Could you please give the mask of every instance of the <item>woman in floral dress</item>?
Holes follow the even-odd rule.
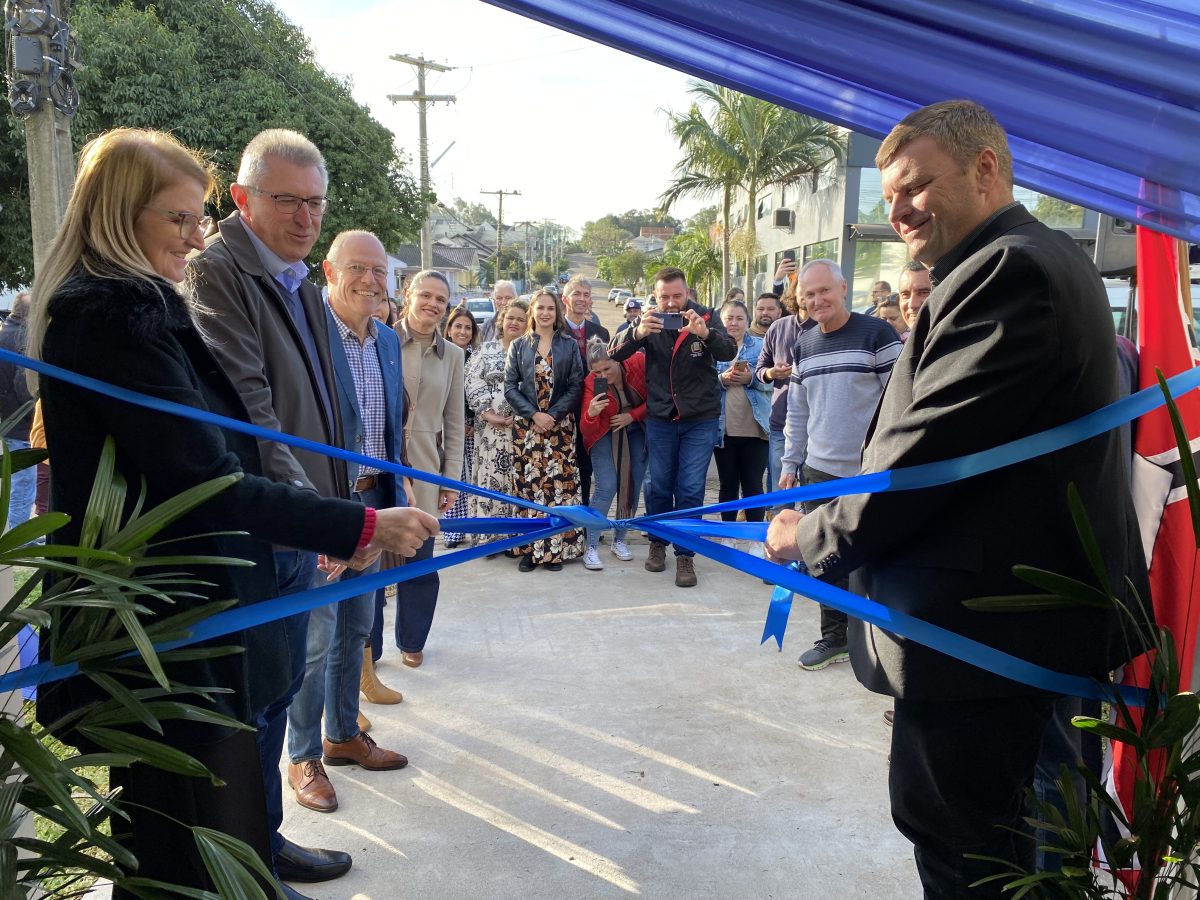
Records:
[[[580,504],[580,489],[575,455],[576,423],[573,411],[581,395],[584,370],[577,343],[565,333],[563,311],[556,296],[548,290],[538,290],[532,297],[527,333],[513,342],[507,354],[505,370],[505,396],[514,411],[513,438],[515,466],[513,495],[547,506]],[[520,571],[529,572],[541,564],[549,571],[560,571],[564,561],[579,557],[583,551],[583,531],[576,529],[521,547]],[[524,509],[519,514],[531,517],[539,514]]]
[[[509,303],[499,327],[499,340],[486,342],[474,353],[467,367],[465,382],[467,404],[475,414],[476,424],[473,482],[476,486],[511,495],[513,491],[513,445],[512,436],[513,412],[504,395],[504,368],[506,353],[513,340],[525,332],[528,315],[528,303],[517,299]],[[472,494],[469,499],[468,511],[471,517],[510,517],[516,514],[513,505]],[[501,535],[479,535],[480,542],[498,540]]]

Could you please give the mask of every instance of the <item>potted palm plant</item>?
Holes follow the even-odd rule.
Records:
[[[97,699],[44,729],[34,724],[30,708],[0,711],[0,898],[80,896],[99,877],[138,895],[219,898],[263,898],[274,879],[248,845],[211,829],[191,828],[217,892],[184,888],[137,877],[137,859],[114,837],[126,817],[119,792],[108,790],[106,774],[109,768],[141,764],[212,780],[212,774],[191,755],[156,739],[167,720],[179,719],[231,728],[249,727],[194,702],[181,702],[185,687],[170,680],[164,662],[201,659],[235,651],[218,647],[185,647],[157,653],[155,645],[185,639],[195,623],[234,604],[233,600],[195,605],[182,603],[177,614],[150,616],[145,600],[175,605],[200,583],[186,572],[195,565],[246,565],[238,559],[146,555],[163,529],[234,482],[240,474],[203,483],[152,509],[143,509],[144,490],[127,517],[122,514],[129,488],[115,468],[111,440],[101,456],[78,547],[44,543],[68,521],[63,513],[46,513],[0,535],[0,566],[25,567],[33,572],[0,607],[0,647],[12,644],[23,627],[68,622],[63,662],[75,663],[97,689]],[[39,461],[43,451],[5,452],[0,463],[0,509],[7,509],[11,472]],[[69,728],[87,738],[99,751],[81,754],[56,740]],[[189,700],[211,696],[212,689],[188,685]],[[44,826],[33,833],[27,823],[37,817]]]

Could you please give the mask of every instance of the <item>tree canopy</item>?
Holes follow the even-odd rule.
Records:
[[[395,147],[393,135],[352,98],[349,84],[317,67],[308,38],[264,0],[210,0],[204,3],[153,3],[146,0],[91,0],[74,5],[70,25],[80,44],[84,67],[76,76],[81,102],[71,130],[76,151],[99,132],[122,125],[170,130],[186,144],[208,153],[219,168],[224,185],[208,211],[222,217],[234,209],[226,187],[234,180],[242,148],[259,130],[284,126],[304,133],[322,150],[330,173],[330,206],[322,225],[322,236],[308,262],[319,260],[337,232],[355,227],[374,231],[388,248],[415,238],[424,207],[405,157]],[[7,116],[0,137],[0,286],[26,285],[33,279],[26,152],[23,123]]]

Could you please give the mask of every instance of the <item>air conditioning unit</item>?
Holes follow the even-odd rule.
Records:
[[[774,228],[786,229],[790,232],[794,229],[795,219],[795,214],[794,210],[783,208],[773,210],[773,222],[772,224]]]

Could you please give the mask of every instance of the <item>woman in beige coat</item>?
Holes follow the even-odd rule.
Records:
[[[408,462],[414,468],[458,480],[462,476],[464,441],[464,352],[438,332],[449,301],[450,285],[442,273],[428,269],[413,276],[406,292],[403,310],[395,329],[401,340],[404,385],[410,407],[405,425],[405,443]],[[414,667],[421,665],[424,646],[432,624],[440,583],[437,572],[404,582],[398,586],[395,636],[404,664]],[[435,516],[443,516],[456,500],[458,493],[421,480],[413,483],[417,507]],[[414,561],[432,557],[434,543],[431,538],[415,556]]]

